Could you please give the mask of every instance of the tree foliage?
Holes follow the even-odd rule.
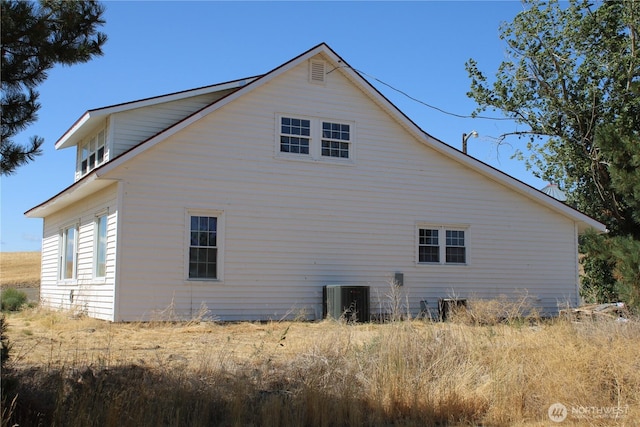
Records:
[[[507,44],[507,59],[499,66],[494,80],[490,81],[478,68],[478,63],[471,58],[466,65],[472,82],[468,95],[478,103],[476,114],[487,109],[498,110],[515,121],[517,127],[500,138],[518,137],[527,139],[527,151],[516,153],[538,177],[561,184],[568,192],[569,203],[606,225],[610,231],[609,237],[585,236],[582,247],[591,257],[585,266],[593,281],[600,281],[601,293],[613,299],[624,284],[633,282],[624,266],[633,264],[622,248],[633,250],[640,236],[640,0],[594,2],[583,0],[572,0],[568,2],[525,0],[523,10],[512,22],[501,25],[501,38]],[[612,296],[607,287],[615,280],[617,284]],[[594,251],[597,245],[602,245],[601,251]]]
[[[104,8],[97,2],[85,1],[42,0],[38,3],[26,1],[2,0],[1,12],[2,92],[1,105],[2,111],[0,153],[0,174],[5,175],[12,174],[20,166],[32,160],[41,153],[42,137],[35,136],[25,145],[14,141],[13,137],[37,120],[37,112],[40,106],[35,88],[47,78],[47,72],[57,64],[68,65],[86,62],[95,57],[102,55],[102,47],[106,41],[106,36],[96,30],[105,22],[102,18]]]

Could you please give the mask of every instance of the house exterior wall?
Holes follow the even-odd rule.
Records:
[[[40,295],[42,305],[56,309],[64,309],[82,312],[93,317],[114,321],[114,306],[116,263],[116,236],[118,211],[117,204],[117,184],[114,184],[87,198],[81,202],[76,203],[49,216],[44,219],[42,253],[42,273]],[[61,234],[63,229],[76,224],[78,229],[77,246],[76,278],[67,280],[60,280]],[[107,214],[107,244],[105,277],[95,278],[94,265],[96,234],[96,216]]]
[[[171,313],[184,318],[195,316],[204,303],[212,315],[224,320],[265,320],[297,317],[320,318],[322,313],[322,286],[330,284],[370,285],[372,313],[385,312],[390,281],[396,271],[404,274],[403,292],[412,314],[417,314],[423,299],[435,311],[438,298],[453,296],[487,298],[528,292],[546,313],[556,313],[559,303],[577,304],[577,254],[574,222],[484,176],[469,169],[424,145],[337,71],[326,75],[326,85],[309,83],[306,61],[221,108],[128,161],[126,166],[112,172],[122,183],[118,300],[116,320],[129,321],[151,319]],[[293,160],[278,154],[278,115],[326,119],[351,123],[355,137],[353,162]],[[212,283],[187,280],[188,216],[191,211],[219,215],[222,266],[221,279]],[[467,265],[425,265],[417,263],[417,227],[422,224],[466,229]],[[47,225],[48,235],[59,226],[53,223]]]
[[[111,128],[113,132],[111,140],[113,145],[111,158],[116,157],[127,150],[188,116],[228,94],[234,90],[226,90],[192,97],[175,101],[167,102],[152,106],[130,110],[113,114]]]

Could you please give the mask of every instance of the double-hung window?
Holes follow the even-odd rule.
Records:
[[[465,230],[445,230],[446,235],[445,256],[446,263],[453,263],[462,264],[466,263]]]
[[[219,279],[218,252],[218,217],[212,216],[190,215],[190,240],[189,244],[188,279],[215,280]]]
[[[418,263],[431,264],[467,264],[467,229],[462,227],[432,226],[420,226],[418,229]]]
[[[280,152],[306,155],[310,155],[310,138],[311,140],[310,120],[297,118],[285,117],[281,117],[280,136]]]
[[[418,255],[420,263],[440,263],[439,248],[439,229],[433,229],[421,228],[419,231],[419,244],[418,248],[419,252]]]
[[[59,272],[60,270],[59,278],[62,280],[71,280],[76,278],[77,252],[77,225],[73,225],[62,230],[61,236],[60,267]]]
[[[329,157],[347,159],[350,157],[351,134],[349,124],[336,123],[330,122],[322,122],[322,130],[321,153],[322,157]]]

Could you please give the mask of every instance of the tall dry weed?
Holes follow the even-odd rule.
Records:
[[[500,426],[549,425],[548,407],[560,402],[570,410],[564,425],[608,425],[615,423],[630,425],[640,417],[640,358],[637,345],[640,339],[640,325],[636,322],[571,322],[564,320],[529,322],[455,322],[392,321],[381,324],[359,324],[333,321],[230,324],[199,322],[114,325],[35,313],[11,314],[9,337],[23,356],[11,367],[19,385],[14,414],[10,421],[28,425],[29,416],[47,425],[140,425],[189,425],[334,426],[357,425],[483,425]],[[596,418],[592,408],[620,408],[617,418]],[[23,350],[32,339],[55,348],[51,353]],[[27,338],[22,332],[27,327],[33,330]]]

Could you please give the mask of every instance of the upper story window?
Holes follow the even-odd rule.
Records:
[[[95,135],[90,138],[83,143],[80,149],[81,154],[80,157],[80,175],[84,175],[103,163],[105,159],[105,151],[106,135],[105,130],[101,130]]]
[[[343,162],[349,163],[353,161],[354,139],[354,123],[326,120],[315,118],[304,118],[284,115],[278,117],[278,153],[283,156],[293,155],[292,158]]]
[[[309,155],[310,137],[310,120],[286,117],[281,117],[280,138],[280,152],[288,153]]]
[[[322,145],[321,154],[326,157],[349,158],[350,144],[351,140],[350,125],[346,124],[327,122],[322,122]]]
[[[468,262],[467,257],[467,247],[466,236],[467,230],[460,227],[429,226],[418,227],[418,263],[433,264],[440,264],[444,262],[446,264],[465,264]]]

